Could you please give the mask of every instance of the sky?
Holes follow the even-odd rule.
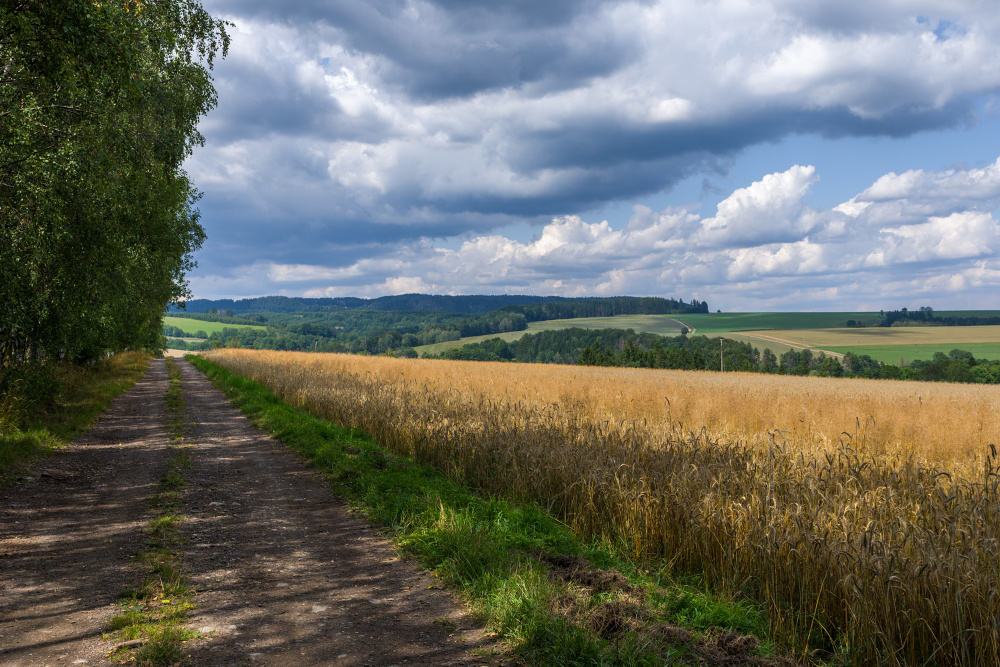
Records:
[[[444,294],[635,295],[699,299],[722,311],[876,311],[889,308],[1000,309],[1000,16],[994,0],[545,0],[298,0],[201,0],[214,15],[231,21],[232,47],[213,72],[219,104],[200,124],[206,142],[184,165],[203,197],[198,204],[208,236],[189,279],[194,298],[237,298],[263,295],[372,297],[412,292]]]

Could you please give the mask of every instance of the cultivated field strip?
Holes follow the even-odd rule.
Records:
[[[363,428],[391,450],[430,463],[484,491],[541,503],[581,533],[618,539],[640,558],[663,558],[681,569],[702,573],[711,585],[736,586],[767,606],[776,635],[828,651],[847,653],[860,664],[1000,664],[1000,508],[996,450],[990,447],[997,394],[978,387],[944,387],[897,383],[728,375],[728,391],[715,374],[633,372],[557,367],[422,361],[228,350],[207,355],[218,364],[268,386],[285,400],[338,423]],[[829,429],[853,409],[857,412],[839,440]],[[705,397],[683,396],[677,387],[687,382],[687,392],[703,392]],[[784,406],[784,414],[762,401],[761,396]]]

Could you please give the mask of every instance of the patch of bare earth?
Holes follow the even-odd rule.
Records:
[[[153,361],[143,379],[113,402],[89,432],[56,455],[42,462],[28,481],[0,491],[0,665],[11,667],[24,665],[103,664],[110,645],[101,639],[103,628],[117,610],[118,594],[128,586],[135,574],[132,555],[144,545],[143,528],[150,518],[147,498],[155,492],[170,455],[163,396],[168,382],[163,361]]]
[[[448,592],[440,589],[435,578],[398,558],[390,543],[354,516],[326,490],[319,475],[302,464],[288,449],[260,433],[190,364],[181,361],[189,426],[188,442],[194,443],[194,467],[187,472],[186,507],[182,532],[188,539],[184,568],[198,592],[191,626],[209,634],[188,647],[196,665],[477,665],[486,663],[469,652],[488,646],[482,630]]]
[[[196,592],[189,625],[204,635],[184,645],[193,665],[478,665],[493,662],[476,654],[493,650],[490,639],[464,608],[427,573],[398,558],[389,542],[347,512],[345,506],[325,489],[321,478],[282,446],[258,431],[194,368],[180,360],[186,402],[187,442],[193,466],[184,473],[181,567]],[[105,624],[117,610],[117,596],[138,574],[131,557],[144,543],[142,530],[152,516],[146,499],[154,494],[170,457],[163,400],[168,378],[162,361],[154,361],[144,379],[115,402],[87,435],[44,463],[30,481],[0,493],[0,665],[106,664],[112,642],[100,638]]]
[[[556,601],[556,612],[585,627],[603,638],[614,641],[629,633],[636,634],[651,651],[659,650],[670,664],[687,663],[705,667],[795,667],[796,663],[788,658],[768,658],[756,655],[760,643],[755,636],[738,634],[718,629],[697,637],[689,631],[657,620],[646,605],[646,591],[633,587],[619,571],[595,568],[585,557],[539,554],[540,560],[549,566],[548,576],[553,580],[570,584],[570,592]],[[587,603],[592,596],[604,594],[603,601],[593,606]]]

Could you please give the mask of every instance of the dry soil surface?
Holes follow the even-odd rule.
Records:
[[[490,665],[493,643],[464,608],[428,573],[399,558],[389,543],[327,491],[320,477],[279,444],[257,431],[196,369],[180,359],[185,394],[188,450],[194,464],[185,474],[182,564],[196,593],[190,625],[204,636],[185,645],[193,665]],[[114,643],[102,637],[104,626],[117,609],[117,596],[138,575],[133,556],[144,544],[143,528],[152,516],[149,502],[172,455],[163,399],[169,381],[163,361],[156,360],[137,386],[117,399],[88,434],[42,464],[28,481],[0,492],[0,665],[111,664],[107,657]]]

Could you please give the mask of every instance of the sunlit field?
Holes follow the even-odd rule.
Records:
[[[607,329],[611,328],[632,329],[638,332],[648,332],[666,336],[676,336],[681,334],[684,325],[678,320],[666,315],[620,315],[609,317],[587,317],[529,322],[525,330],[461,338],[457,340],[431,344],[417,347],[417,351],[422,354],[439,354],[446,350],[461,347],[465,345],[495,338],[500,338],[509,342],[518,340],[525,335],[552,330],[562,330],[572,328],[595,329]]]
[[[848,653],[860,664],[995,664],[1000,658],[995,619],[1000,616],[1000,510],[996,456],[1000,387],[753,375],[418,360],[219,349],[204,356],[237,373],[263,383],[287,401],[333,421],[366,430],[392,451],[435,465],[477,489],[543,505],[581,534],[611,540],[641,559],[701,574],[710,585],[740,589],[767,608],[774,632],[813,649]]]
[[[754,331],[743,335],[751,344],[759,348],[770,347],[775,348],[774,342],[844,353],[867,354],[878,360],[888,363],[899,364],[901,360],[931,359],[935,352],[947,353],[956,348],[972,352],[976,358],[1000,359],[1000,326],[941,326],[937,327],[885,327]]]
[[[208,334],[217,333],[221,333],[225,328],[266,330],[265,326],[254,325],[232,324],[179,317],[164,316],[162,324],[179,328],[187,332],[193,333],[200,330]]]
[[[793,444],[798,451],[832,450],[843,441],[877,453],[913,454],[930,461],[953,467],[983,455],[989,443],[1000,443],[1000,386],[741,374],[529,364],[490,363],[434,360],[408,360],[350,355],[293,355],[277,352],[225,351],[223,357],[247,358],[281,364],[290,358],[314,371],[371,374],[386,382],[422,383],[444,391],[455,390],[468,399],[502,400],[543,409],[560,409],[595,422],[637,420],[653,430],[707,431],[710,436],[764,447],[772,441]]]

